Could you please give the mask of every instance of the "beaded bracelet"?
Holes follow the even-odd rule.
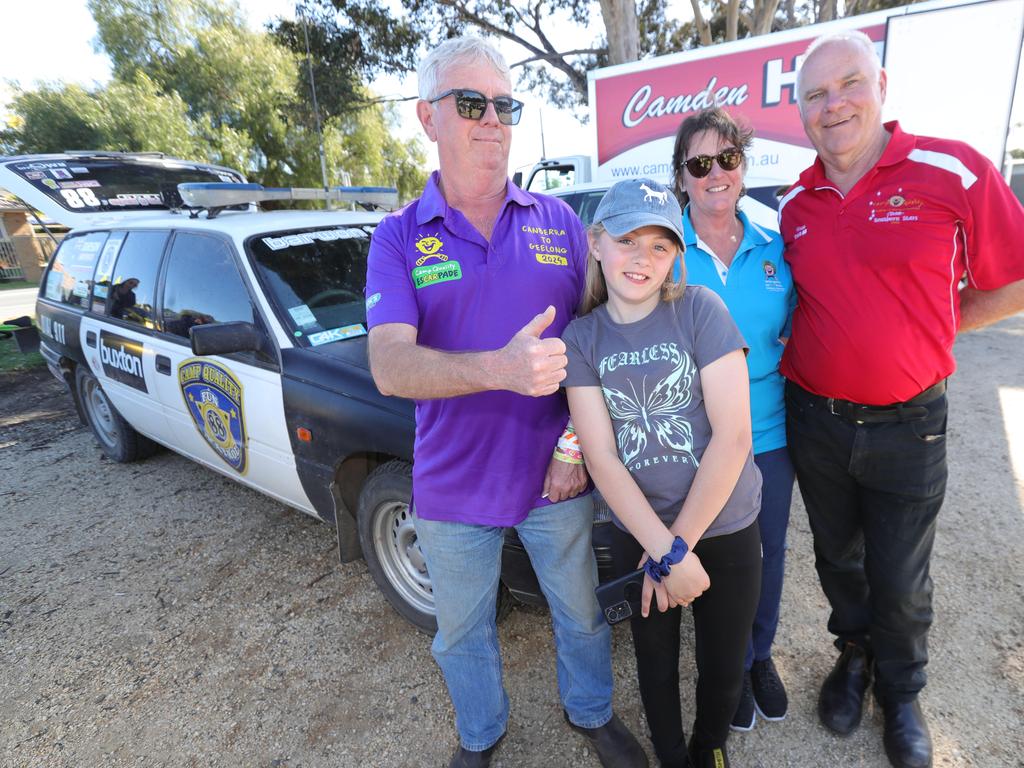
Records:
[[[663,579],[669,575],[671,566],[680,562],[689,551],[688,545],[681,537],[676,536],[669,552],[662,557],[659,562],[650,557],[645,562],[643,567],[649,577],[656,583],[660,583]]]

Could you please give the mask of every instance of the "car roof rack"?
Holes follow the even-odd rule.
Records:
[[[208,219],[215,218],[224,208],[268,201],[299,200],[317,200],[357,204],[368,210],[379,208],[392,211],[398,205],[398,190],[393,187],[345,187],[341,186],[328,188],[269,188],[253,183],[182,183],[177,186],[182,199],[194,219],[201,210],[206,210]]]

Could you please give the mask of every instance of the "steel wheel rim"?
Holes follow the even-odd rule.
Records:
[[[389,582],[402,599],[423,613],[435,616],[436,610],[434,604],[432,586],[423,555],[418,543],[408,504],[403,502],[388,502],[377,507],[374,514],[373,541],[379,562]]]
[[[117,449],[119,442],[117,428],[112,408],[101,388],[96,381],[91,380],[87,382],[85,395],[83,399],[92,424],[97,435],[104,444],[113,449]]]

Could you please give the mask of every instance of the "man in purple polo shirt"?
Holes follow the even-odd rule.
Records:
[[[567,362],[559,335],[573,316],[583,288],[588,243],[579,221],[566,205],[550,197],[526,193],[507,181],[511,126],[518,122],[523,104],[511,98],[509,69],[496,49],[476,37],[448,39],[420,63],[418,116],[429,139],[437,143],[440,169],[432,175],[420,198],[384,220],[373,235],[366,286],[371,368],[380,392],[417,400],[413,492],[417,534],[432,580],[439,628],[432,647],[453,701],[460,741],[449,767],[487,766],[508,725],[509,703],[503,684],[494,613],[505,527],[515,526],[530,556],[551,609],[556,641],[558,682],[567,721],[591,740],[603,766],[648,766],[641,746],[613,713],[609,630],[601,617],[594,594],[597,578],[591,543],[592,507],[585,471],[556,447],[569,419],[564,397],[557,391]]]

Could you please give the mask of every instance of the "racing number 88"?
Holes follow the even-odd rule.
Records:
[[[85,207],[99,207],[100,203],[90,188],[84,188],[80,189],[63,189],[59,191],[70,208],[75,209],[79,209]]]

